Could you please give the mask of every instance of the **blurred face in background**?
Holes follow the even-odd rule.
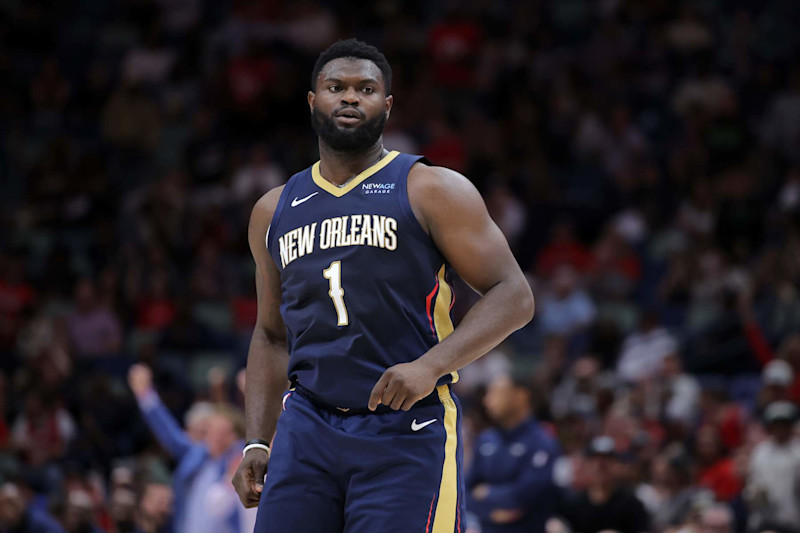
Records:
[[[208,422],[213,413],[213,408],[208,402],[196,402],[187,413],[185,419],[186,431],[192,441],[197,442],[203,442],[206,437],[208,426]]]
[[[79,282],[75,289],[75,301],[79,310],[84,312],[90,310],[95,306],[96,298],[96,294],[94,285],[90,280],[84,279]]]
[[[572,267],[568,265],[560,265],[555,271],[552,280],[552,286],[555,293],[558,298],[565,298],[570,295],[577,286],[579,280],[577,271]]]
[[[701,527],[699,532],[703,533],[732,533],[733,519],[731,512],[727,509],[715,506],[704,511],[701,516],[700,523]]]
[[[0,525],[7,526],[16,526],[21,520],[25,510],[25,503],[21,493],[17,486],[11,483],[7,483],[0,487]]]
[[[769,433],[774,439],[780,443],[786,443],[793,437],[793,425],[791,421],[785,420],[778,420],[769,424],[768,429]]]
[[[529,414],[529,393],[522,387],[516,386],[509,376],[502,376],[493,380],[488,387],[483,402],[487,412],[492,421],[503,427],[516,424]]]
[[[611,454],[597,454],[588,456],[587,467],[590,488],[603,488],[607,489],[616,485],[617,481],[617,475],[619,471],[617,458]]]
[[[722,448],[721,443],[717,429],[714,426],[708,425],[701,427],[697,434],[697,438],[695,448],[696,453],[700,461],[708,464],[714,462],[722,453]]]
[[[234,444],[237,439],[233,423],[229,418],[221,414],[215,414],[208,417],[206,429],[205,442],[212,457],[218,457]]]
[[[133,491],[126,488],[117,488],[112,493],[110,501],[109,513],[112,520],[118,525],[118,529],[131,529],[134,519],[136,507],[136,497]]]
[[[170,486],[158,483],[150,483],[144,488],[139,505],[139,510],[143,517],[147,522],[156,526],[161,526],[167,523],[172,515],[173,509],[174,493]]]
[[[81,490],[73,490],[69,492],[63,521],[63,525],[67,532],[73,533],[89,531],[93,518],[93,505],[91,497],[88,492]]]

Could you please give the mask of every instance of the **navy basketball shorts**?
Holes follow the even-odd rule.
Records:
[[[461,474],[463,449],[460,439],[461,408],[447,385],[441,385],[434,393],[433,401],[414,406],[411,410],[361,414],[340,413],[319,406],[297,391],[287,393],[274,440],[265,486],[259,504],[255,533],[461,533],[464,529],[464,489]]]

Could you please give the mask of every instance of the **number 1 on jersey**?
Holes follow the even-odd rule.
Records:
[[[348,325],[348,315],[344,300],[344,290],[341,283],[341,261],[333,261],[327,269],[323,270],[323,276],[329,280],[329,295],[333,301],[337,315],[338,321],[338,326],[344,326]]]

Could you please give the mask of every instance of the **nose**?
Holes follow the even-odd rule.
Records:
[[[344,91],[342,95],[341,102],[346,105],[357,106],[360,100],[358,92],[355,88],[351,87]]]

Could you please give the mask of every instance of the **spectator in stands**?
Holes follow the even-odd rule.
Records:
[[[532,416],[531,391],[525,383],[508,375],[502,375],[491,381],[484,399],[484,407],[496,426],[481,433],[474,442],[475,456],[466,478],[467,510],[478,516],[483,533],[542,531],[546,523],[555,513],[557,494],[553,479],[553,466],[560,453],[555,440]]]
[[[541,298],[541,308],[539,319],[545,333],[569,336],[585,331],[592,323],[596,315],[596,310],[591,298],[584,290],[579,287],[580,279],[573,267],[562,265],[555,269],[551,283],[552,289],[544,293]]]
[[[624,340],[616,371],[622,379],[629,382],[636,382],[655,378],[661,370],[666,357],[676,354],[677,342],[667,329],[661,325],[655,311],[647,311],[642,317],[639,329],[631,334]]]
[[[136,528],[135,533],[177,533],[180,531],[172,527],[174,496],[172,488],[165,484],[156,482],[148,482],[144,486],[139,497],[138,508],[135,516]]]
[[[61,406],[59,401],[52,396],[53,391],[46,391],[38,389],[31,389],[25,396],[24,402],[25,406],[24,411],[17,416],[11,428],[11,437],[12,445],[17,449],[28,464],[34,467],[49,467],[51,475],[56,475],[58,471],[54,464],[65,452],[69,444],[76,436],[76,424],[69,412]]]
[[[726,504],[715,504],[702,511],[700,519],[701,533],[734,533],[734,516],[730,507]]]
[[[94,283],[88,279],[82,279],[75,288],[75,308],[68,319],[68,325],[71,343],[74,348],[75,355],[81,358],[90,358],[114,355],[118,354],[122,344],[122,327],[118,319],[112,310],[104,306],[99,302]]]
[[[621,483],[618,466],[619,458],[614,440],[607,436],[593,438],[587,451],[589,458],[587,466],[589,478],[588,487],[564,503],[561,514],[572,530],[584,533],[595,533],[609,530],[621,533],[641,533],[649,530],[649,518],[641,501]]]
[[[231,185],[233,200],[243,205],[256,200],[266,192],[286,182],[286,174],[282,169],[270,156],[267,145],[259,143],[252,147],[248,162],[239,169],[235,174]]]
[[[136,495],[135,491],[127,487],[111,488],[108,506],[109,508],[109,515],[113,528],[116,533],[134,533],[136,526]]]
[[[761,375],[763,387],[758,398],[759,407],[763,409],[770,404],[777,401],[788,401],[792,400],[791,389],[795,381],[794,369],[784,360],[777,359],[769,362],[764,368]]]
[[[558,266],[564,264],[571,265],[577,272],[585,272],[591,260],[590,250],[577,239],[573,222],[568,219],[563,219],[556,222],[551,231],[550,239],[540,251],[536,259],[535,272],[540,276],[549,277]]]
[[[239,521],[239,509],[233,508],[225,515],[220,516],[217,512],[217,507],[207,500],[209,495],[208,487],[226,477],[233,463],[240,460],[243,432],[243,416],[231,408],[218,406],[206,423],[204,441],[193,442],[162,403],[152,384],[152,374],[149,368],[143,365],[134,365],[130,370],[128,380],[147,424],[167,451],[178,461],[173,480],[175,495],[174,531],[180,532],[184,531],[218,533],[222,531],[237,531]],[[232,485],[228,492],[235,497]]]
[[[96,523],[94,518],[95,506],[89,493],[82,489],[75,488],[59,496],[59,498],[53,506],[54,514],[60,523],[66,533],[103,533]]]
[[[718,429],[714,425],[706,424],[695,433],[695,454],[698,464],[698,480],[700,485],[711,490],[718,501],[730,502],[740,494],[743,485],[733,460],[726,452],[720,438]]]
[[[700,397],[701,388],[696,378],[684,371],[680,357],[675,354],[670,354],[663,358],[660,372],[656,379],[655,385],[660,397],[657,401],[663,405],[663,415],[668,422],[688,427],[696,418]]]
[[[582,416],[593,417],[598,414],[598,396],[602,383],[599,363],[594,357],[586,356],[576,360],[553,392],[551,398],[551,411],[555,417],[561,418],[574,413]]]
[[[36,293],[33,287],[26,278],[23,256],[19,254],[4,256],[0,253],[0,351],[7,354],[14,346],[18,333],[22,330],[24,312],[30,308],[35,300]]]
[[[751,455],[747,495],[754,518],[761,531],[772,529],[794,531],[800,529],[800,442],[793,434],[793,425],[797,421],[798,411],[796,406],[790,402],[780,401],[768,405],[764,412],[764,421],[770,437],[756,446]]]
[[[5,483],[0,488],[0,532],[5,533],[63,533],[63,528],[53,518],[41,511],[36,510],[26,503],[22,493],[17,485],[13,483]]]

